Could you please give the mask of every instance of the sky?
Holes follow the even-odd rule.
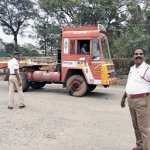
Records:
[[[39,44],[37,43],[37,39],[35,38],[35,33],[31,27],[27,27],[24,31],[24,35],[22,36],[18,35],[18,44],[21,45],[28,44],[29,43],[35,45]],[[12,35],[6,35],[3,31],[1,26],[0,28],[0,40],[1,38],[4,42],[9,43],[10,43],[14,42],[13,37]],[[29,35],[30,35],[34,36],[34,38],[30,38]]]

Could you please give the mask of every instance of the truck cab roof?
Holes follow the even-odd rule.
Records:
[[[99,37],[100,35],[100,31],[98,27],[96,26],[88,25],[86,26],[76,26],[68,27],[64,27],[62,31],[62,37],[65,38],[82,38],[82,37],[86,38]]]

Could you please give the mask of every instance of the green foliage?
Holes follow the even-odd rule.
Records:
[[[70,21],[70,20],[74,20],[74,18],[78,10],[78,5],[80,4],[80,0],[39,0],[39,2],[42,8],[52,17],[56,18],[60,25],[61,24],[66,23],[68,24]]]
[[[55,18],[58,22],[58,23],[62,25],[63,23],[66,24],[96,24],[99,22],[106,25],[107,26],[111,24],[111,21],[115,19],[117,22],[119,18],[117,10],[118,6],[119,8],[118,0],[113,0],[115,1],[109,0],[66,0],[39,0],[41,7],[51,16]]]
[[[9,53],[13,53],[13,52],[15,48],[14,49],[14,44],[12,43],[9,43],[5,44],[5,51]]]
[[[130,1],[127,6],[128,9],[127,10],[129,17],[126,21],[126,25],[124,27],[120,32],[120,35],[117,37],[113,36],[112,43],[112,47],[114,56],[118,56],[122,55],[126,57],[131,57],[132,55],[132,51],[136,48],[144,48],[146,51],[147,55],[150,55],[150,34],[149,36],[150,30],[150,23],[149,25],[150,19],[150,14],[148,9],[146,9],[142,8],[140,4],[136,1]]]
[[[49,17],[46,15],[42,16],[44,17],[38,17],[35,23],[35,27],[37,34],[38,39],[39,41],[40,49],[43,49],[45,52],[45,56],[49,55],[54,54],[56,50],[60,48],[60,27],[54,23],[49,23]]]
[[[35,56],[39,56],[41,55],[37,52],[39,51],[33,50],[30,48],[26,47],[18,46],[18,49],[20,53],[24,56],[30,56],[31,57]],[[0,57],[10,57],[14,52],[13,48],[14,50],[14,46],[13,43],[7,43],[9,44],[5,44],[5,51],[0,51]]]
[[[142,6],[140,0],[107,0],[39,0],[40,5],[52,18],[58,22],[60,26],[65,25],[75,24],[79,25],[90,24],[95,24],[100,23],[104,25],[107,29],[107,33],[110,43],[111,52],[113,56],[118,57],[122,56],[127,57],[132,57],[132,49],[139,47],[145,48],[147,50],[147,54],[150,54],[150,3],[146,0],[142,0]]]
[[[1,51],[0,53],[0,57],[10,57],[10,56],[12,53]]]
[[[20,47],[18,48],[22,55],[25,56],[31,56],[29,57],[37,56],[41,56],[39,54],[36,50],[32,50],[28,48],[24,47]]]
[[[33,5],[33,4],[34,3],[29,0],[0,0],[0,24],[3,28],[3,30],[6,34],[15,36],[14,37],[15,47],[16,50],[17,48],[17,38],[19,31],[24,29],[28,24],[27,20],[31,19],[34,15],[35,13]]]

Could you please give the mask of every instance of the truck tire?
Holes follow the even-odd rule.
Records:
[[[93,84],[90,85],[89,83],[88,88],[87,92],[88,91],[87,93],[91,92],[98,86]]]
[[[39,89],[45,86],[46,82],[36,82],[32,81],[30,84],[30,85],[32,88],[33,89]]]
[[[22,82],[22,88],[23,92],[26,92],[29,88],[30,84],[28,80],[27,79],[26,73],[22,72],[21,71],[20,75]]]
[[[86,94],[88,87],[86,82],[84,78],[80,75],[72,75],[72,76],[68,78],[67,83],[66,82],[67,89],[70,95],[78,97],[84,96]]]

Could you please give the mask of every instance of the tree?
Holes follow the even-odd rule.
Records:
[[[46,56],[51,54],[56,53],[53,51],[55,51],[59,48],[60,44],[59,45],[60,29],[58,25],[57,25],[53,22],[51,22],[50,18],[46,14],[43,16],[39,16],[35,22],[35,28],[37,33],[37,37],[39,40],[39,44],[41,49],[44,49],[45,53],[44,55]]]
[[[5,51],[11,53],[13,53],[14,49],[14,44],[12,43],[5,43]]]
[[[90,24],[96,24],[100,22],[100,23],[104,25],[108,28],[110,28],[110,26],[118,26],[125,18],[122,17],[119,10],[122,6],[122,4],[120,4],[119,0],[113,0],[115,1],[109,0],[65,0],[59,1],[61,0],[39,0],[40,5],[51,17],[55,17],[59,24],[75,24],[79,25]]]
[[[58,0],[39,0],[39,3],[42,9],[44,9],[49,15],[50,16],[56,19],[57,21],[60,25],[63,24],[69,24],[74,20],[76,15],[78,11],[78,8],[80,4],[80,0],[60,0],[62,1]]]
[[[141,5],[141,2],[136,0],[133,0],[126,3],[126,12],[127,18],[125,21],[124,27],[121,31],[119,36],[113,36],[113,40],[112,44],[113,54],[120,56],[121,55],[128,57],[131,57],[133,53],[132,50],[136,48],[144,48],[147,52],[148,56],[150,53],[150,44],[149,42],[150,40],[149,32],[150,33],[149,27],[150,29],[149,18],[150,18],[149,7],[145,0],[144,2],[143,0],[143,5]]]
[[[6,34],[13,35],[14,39],[15,50],[17,50],[18,46],[17,37],[20,31],[24,29],[28,24],[28,22],[27,21],[32,18],[35,14],[34,3],[29,0],[0,0],[0,23],[3,29],[3,30]]]
[[[59,25],[78,25],[95,24],[100,23],[104,25],[107,29],[107,33],[110,43],[110,47],[112,51],[112,54],[119,57],[121,55],[128,57],[131,57],[132,53],[132,49],[138,47],[142,47],[148,50],[150,47],[150,35],[149,37],[150,31],[150,1],[148,0],[91,0],[39,0],[41,8],[42,8],[52,17],[58,21]],[[150,50],[149,49],[149,53],[150,55]]]
[[[85,25],[89,24],[92,25],[96,25],[99,23],[103,24],[106,28],[107,30],[107,34],[110,40],[112,41],[112,36],[118,34],[120,34],[120,30],[122,30],[122,24],[126,19],[126,15],[123,14],[121,10],[124,4],[121,0],[113,0],[115,1],[109,0],[61,0],[63,1],[57,0],[39,0],[41,8],[46,11],[49,15],[49,16],[54,18],[58,22],[60,26],[65,25]]]
[[[5,44],[1,38],[0,41],[0,51],[5,51]]]
[[[19,51],[20,49],[21,54],[23,54],[23,56],[30,56],[31,57],[35,56],[39,56],[39,54],[37,50],[26,47],[22,46],[19,46]]]

